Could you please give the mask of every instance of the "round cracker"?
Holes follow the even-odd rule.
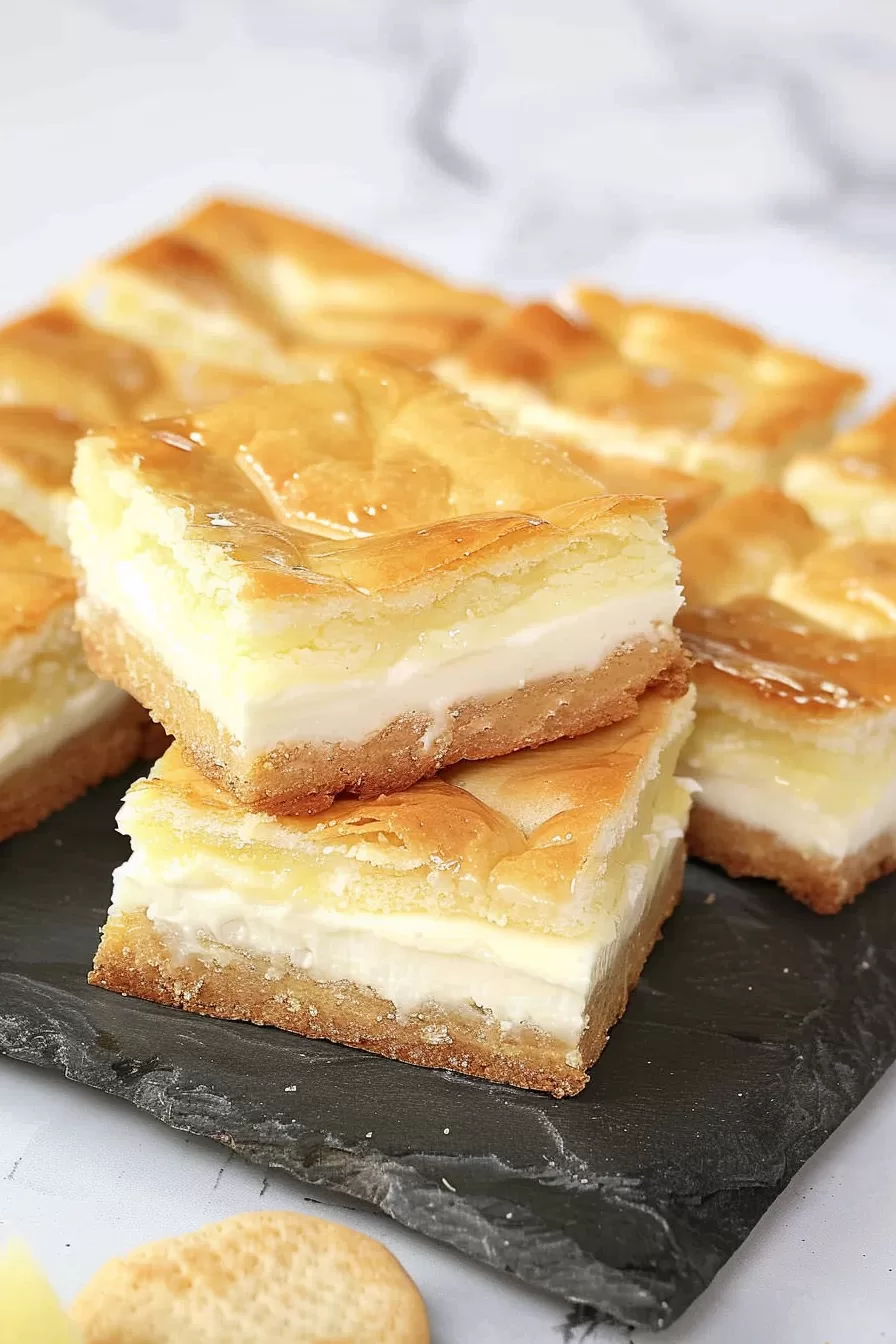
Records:
[[[248,1213],[206,1226],[191,1234],[144,1245],[123,1258],[108,1261],[82,1290],[69,1311],[88,1344],[228,1344],[429,1344],[426,1309],[415,1285],[392,1254],[377,1241],[340,1225],[290,1211]]]

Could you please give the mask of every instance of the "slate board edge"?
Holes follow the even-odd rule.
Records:
[[[0,1054],[17,1061],[61,1072],[67,1079],[127,1102],[174,1130],[218,1142],[254,1165],[281,1170],[300,1180],[361,1200],[404,1226],[567,1303],[586,1309],[576,1319],[658,1330],[670,1325],[702,1292],[728,1255],[722,1256],[705,1277],[692,1275],[671,1285],[667,1280],[640,1275],[640,1285],[585,1252],[572,1238],[558,1240],[555,1229],[549,1230],[555,1253],[549,1266],[531,1256],[532,1215],[529,1211],[526,1236],[518,1238],[512,1225],[501,1227],[481,1213],[472,1202],[369,1146],[362,1151],[316,1142],[293,1160],[281,1144],[245,1142],[204,1123],[200,1111],[189,1119],[172,1115],[172,1100],[177,1099],[180,1070],[164,1067],[155,1072],[140,1070],[135,1077],[110,1087],[106,1065],[100,1082],[86,1041],[75,1051],[72,1040],[45,1020],[39,1024],[32,1018],[18,1030],[14,1016],[0,1012]],[[780,1191],[769,1188],[766,1208]],[[438,1221],[433,1228],[432,1210],[438,1205]],[[445,1215],[453,1215],[450,1229]],[[11,977],[0,972],[0,982]]]

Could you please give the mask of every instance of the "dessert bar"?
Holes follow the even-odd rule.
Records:
[[[402,261],[299,219],[235,201],[212,201],[139,245],[90,267],[64,292],[62,299],[94,324],[133,340],[184,351],[203,361],[252,369],[276,380],[291,376],[290,348],[329,347],[338,350],[369,348],[423,364],[468,337],[486,317],[502,310],[504,301],[493,295],[460,289]]]
[[[569,316],[544,302],[506,308],[457,349],[444,353],[436,370],[522,431],[566,440],[589,452],[635,456],[718,482],[732,492],[775,481],[793,451],[827,441],[839,415],[865,386],[862,377],[768,343],[760,334],[705,313],[642,303],[627,304],[610,294],[580,288],[575,295],[579,315]]]
[[[566,1095],[580,1091],[679,893],[690,791],[675,778],[676,760],[693,720],[693,689],[675,699],[647,692],[633,718],[583,737],[449,770],[438,778],[368,803],[342,799],[318,817],[272,817],[250,812],[188,763],[176,745],[128,792],[118,823],[131,838],[133,854],[115,874],[112,903],[91,976],[92,984],[208,1015],[248,1020],[350,1045],[406,1061]]]
[[[793,610],[761,597],[743,597],[722,608],[685,609],[680,619],[686,645],[694,658],[698,695],[696,728],[682,755],[682,768],[699,786],[688,836],[689,853],[722,866],[732,876],[770,877],[818,913],[835,913],[875,878],[896,869],[896,644],[891,638],[860,643],[838,636]]]
[[[12,515],[0,511],[0,840],[31,827],[102,779],[119,773],[148,748],[150,724],[144,711],[122,691],[94,676],[87,666],[73,619],[75,586],[67,556]]]
[[[649,498],[600,495],[601,485],[556,449],[509,433],[432,376],[378,358],[339,362],[331,377],[268,389],[191,416],[124,427],[79,443],[71,526],[73,550],[84,577],[80,619],[92,667],[132,693],[179,741],[195,763],[249,806],[276,813],[319,811],[345,790],[366,798],[401,789],[455,761],[489,757],[592,729],[634,713],[638,695],[655,683],[676,695],[688,676],[673,619],[680,603],[677,562],[665,537],[662,504]]]

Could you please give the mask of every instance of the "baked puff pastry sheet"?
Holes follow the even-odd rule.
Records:
[[[677,560],[665,538],[662,504],[648,497],[599,495],[600,483],[554,448],[501,430],[489,415],[428,374],[372,356],[337,361],[327,376],[263,390],[192,416],[133,425],[80,440],[71,524],[73,552],[82,574],[81,626],[93,668],[131,692],[179,741],[196,765],[249,806],[275,813],[315,813],[345,789],[364,798],[402,789],[456,760],[486,758],[594,729],[634,713],[638,697],[652,684],[678,694],[688,675],[673,619],[680,603]]]

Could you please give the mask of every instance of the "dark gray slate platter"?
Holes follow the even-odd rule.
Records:
[[[881,882],[834,921],[812,916],[766,884],[736,883],[701,865],[690,865],[686,895],[584,1094],[563,1101],[397,1064],[348,1049],[251,1026],[207,1020],[89,988],[84,980],[107,904],[111,870],[127,853],[111,822],[127,779],[110,783],[31,833],[0,846],[0,1050],[129,1100],[175,1128],[216,1139],[252,1160],[369,1201],[400,1222],[571,1301],[590,1305],[600,1317],[655,1328],[671,1322],[697,1296],[801,1165],[859,1101],[896,1054],[896,881]]]

